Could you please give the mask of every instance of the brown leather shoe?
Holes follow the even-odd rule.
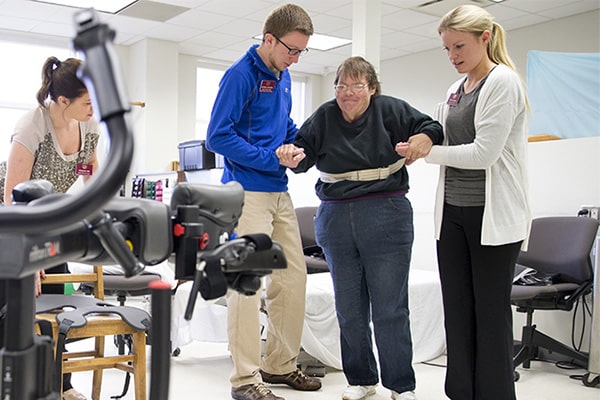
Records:
[[[282,397],[276,396],[274,393],[262,383],[251,384],[245,385],[235,388],[231,388],[231,395],[234,400],[286,400]]]
[[[285,384],[296,390],[303,391],[315,391],[320,389],[322,385],[320,380],[316,378],[310,377],[304,374],[299,368],[287,374],[279,375],[270,374],[264,371],[260,371],[263,381],[270,384]]]
[[[63,393],[62,399],[65,400],[87,400],[85,396],[73,388],[71,388]]]

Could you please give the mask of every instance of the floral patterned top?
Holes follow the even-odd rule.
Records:
[[[79,176],[76,171],[78,163],[88,164],[95,151],[99,138],[99,125],[95,119],[80,123],[81,146],[79,151],[73,154],[64,154],[59,146],[49,112],[47,108],[38,107],[24,115],[18,122],[11,139],[20,143],[34,154],[35,158],[30,179],[43,179],[52,183],[56,192],[64,193],[73,185]],[[4,195],[4,182],[6,174],[6,163],[2,162],[0,166],[0,203],[2,203]]]

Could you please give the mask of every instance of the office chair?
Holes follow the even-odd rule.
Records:
[[[330,272],[321,248],[316,243],[314,225],[314,221],[316,213],[318,207],[315,206],[297,207],[295,210],[298,221],[302,245],[308,274]],[[305,373],[310,376],[324,377],[326,374],[326,366],[321,362],[307,353],[304,349],[301,349],[298,359],[298,363]]]
[[[318,207],[309,206],[307,207],[299,207],[295,209],[298,221],[302,245],[307,266],[307,273],[314,273],[327,272],[329,271],[327,263],[319,246],[316,245],[314,226],[314,220],[316,213]]]
[[[593,268],[591,258],[591,252],[595,238],[598,232],[599,221],[591,218],[566,216],[537,218],[532,221],[528,250],[520,253],[516,263],[535,269],[538,274],[554,277],[544,284],[529,286],[513,284],[511,295],[511,303],[516,306],[516,311],[526,313],[526,324],[522,330],[521,343],[513,358],[514,368],[522,364],[523,368],[529,368],[531,361],[536,359],[540,348],[566,356],[574,360],[587,364],[587,354],[578,351],[538,331],[533,323],[533,314],[535,310],[561,310],[570,311],[576,302],[593,290]],[[515,380],[519,380],[519,374],[515,370]]]

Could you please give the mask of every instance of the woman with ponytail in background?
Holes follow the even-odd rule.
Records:
[[[52,183],[56,192],[66,192],[81,175],[87,181],[97,170],[96,148],[99,137],[99,129],[97,121],[92,118],[93,110],[90,97],[84,83],[76,77],[76,72],[82,62],[78,59],[70,58],[62,62],[55,57],[49,57],[44,64],[42,70],[42,84],[37,94],[38,107],[26,113],[17,123],[11,139],[11,146],[9,154],[4,185],[0,185],[1,199],[8,206],[11,202],[12,189],[18,184],[31,179],[44,179]]]
[[[451,64],[463,77],[451,86],[437,116],[445,130],[445,145],[434,145],[425,158],[426,162],[441,165],[435,213],[438,263],[442,287],[447,345],[447,365],[445,392],[451,400],[512,400],[516,399],[514,383],[512,313],[510,300],[515,263],[520,250],[525,245],[530,225],[530,211],[527,186],[527,102],[523,84],[506,50],[504,30],[486,10],[476,6],[466,5],[457,7],[442,18],[438,31]],[[410,159],[419,158],[410,140],[395,147],[398,153]]]
[[[88,92],[82,81],[78,79],[76,73],[81,64],[80,60],[72,58],[61,61],[55,57],[49,57],[45,62],[42,69],[42,83],[37,95],[38,107],[26,113],[17,123],[11,139],[11,146],[7,163],[0,165],[0,202],[10,206],[12,202],[12,190],[17,184],[33,179],[43,179],[51,182],[56,192],[66,192],[81,176],[85,182],[98,170],[98,162],[96,156],[96,148],[99,138],[99,126],[93,115],[92,103]],[[68,273],[67,263],[39,272],[36,276],[36,296],[42,292],[64,294],[64,285],[44,285],[42,290],[41,282],[45,277],[45,273]],[[71,386],[71,374],[63,374],[63,400],[86,400],[84,396]],[[5,304],[5,281],[0,286],[0,305]],[[4,344],[4,327],[0,326],[0,343]]]

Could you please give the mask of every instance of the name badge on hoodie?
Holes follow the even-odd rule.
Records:
[[[269,93],[273,93],[275,88],[276,82],[272,80],[262,80],[261,82],[259,91],[262,92]]]

